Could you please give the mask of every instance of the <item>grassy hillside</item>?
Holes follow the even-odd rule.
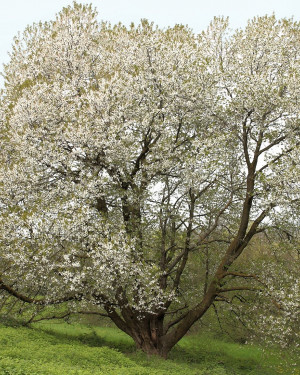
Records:
[[[266,355],[257,347],[223,341],[202,335],[192,335],[185,338],[175,347],[167,361],[159,358],[148,358],[145,354],[136,351],[132,340],[121,332],[113,328],[97,328],[80,325],[71,325],[64,323],[49,323],[45,324],[36,324],[32,328],[0,326],[0,375],[86,375],[125,375],[129,374],[144,375],[173,375],[187,374],[196,375],[250,375],[300,374],[292,365],[287,364],[282,367],[280,356],[275,353]]]

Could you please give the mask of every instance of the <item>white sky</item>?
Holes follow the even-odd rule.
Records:
[[[258,15],[272,14],[274,12],[278,18],[295,16],[295,20],[300,20],[300,0],[186,0],[90,0],[92,1],[81,1],[91,3],[98,9],[99,14],[99,18],[114,23],[121,22],[128,25],[132,22],[138,23],[141,18],[146,18],[162,27],[171,26],[177,23],[186,24],[190,26],[195,32],[199,32],[207,27],[212,18],[219,15],[229,16],[231,27],[243,27],[248,19]],[[7,53],[10,49],[14,37],[18,31],[22,31],[30,23],[49,20],[54,18],[55,14],[60,11],[62,7],[72,4],[72,0],[0,0],[0,70],[2,70],[2,63],[8,62],[9,58]]]

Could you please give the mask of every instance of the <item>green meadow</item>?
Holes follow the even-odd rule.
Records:
[[[239,344],[222,337],[215,337],[211,334],[191,334],[182,339],[179,343],[171,352],[167,361],[156,357],[149,357],[136,349],[132,340],[116,328],[106,327],[96,327],[88,325],[56,322],[37,323],[29,327],[16,327],[0,325],[0,375],[125,375],[129,374],[142,375],[182,375],[274,375],[278,374],[289,375],[295,375],[300,374],[297,368],[295,355],[275,349],[264,351],[261,347],[245,344]]]

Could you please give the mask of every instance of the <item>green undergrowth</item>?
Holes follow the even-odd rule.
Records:
[[[252,375],[299,374],[293,364],[293,358],[283,365],[279,352],[265,353],[260,347],[238,344],[224,340],[217,339],[205,334],[187,336],[172,350],[168,360],[150,357],[141,352],[136,350],[133,342],[130,338],[115,328],[103,327],[96,327],[74,324],[50,322],[35,324],[31,328],[21,327],[13,327],[0,325],[0,375],[107,375],[111,374],[120,375],[134,374],[139,375],[165,375],[169,374],[214,375]]]

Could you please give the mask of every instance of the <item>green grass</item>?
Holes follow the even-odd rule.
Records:
[[[74,375],[107,375],[111,374],[160,375],[187,375],[273,375],[282,373],[284,375],[297,374],[288,363],[283,368],[278,352],[266,354],[258,347],[247,345],[242,345],[218,339],[205,335],[191,335],[185,338],[173,349],[168,360],[149,357],[140,351],[136,351],[133,341],[127,336],[115,328],[99,327],[91,327],[77,324],[55,323],[34,324],[33,328],[0,326],[0,375]]]

